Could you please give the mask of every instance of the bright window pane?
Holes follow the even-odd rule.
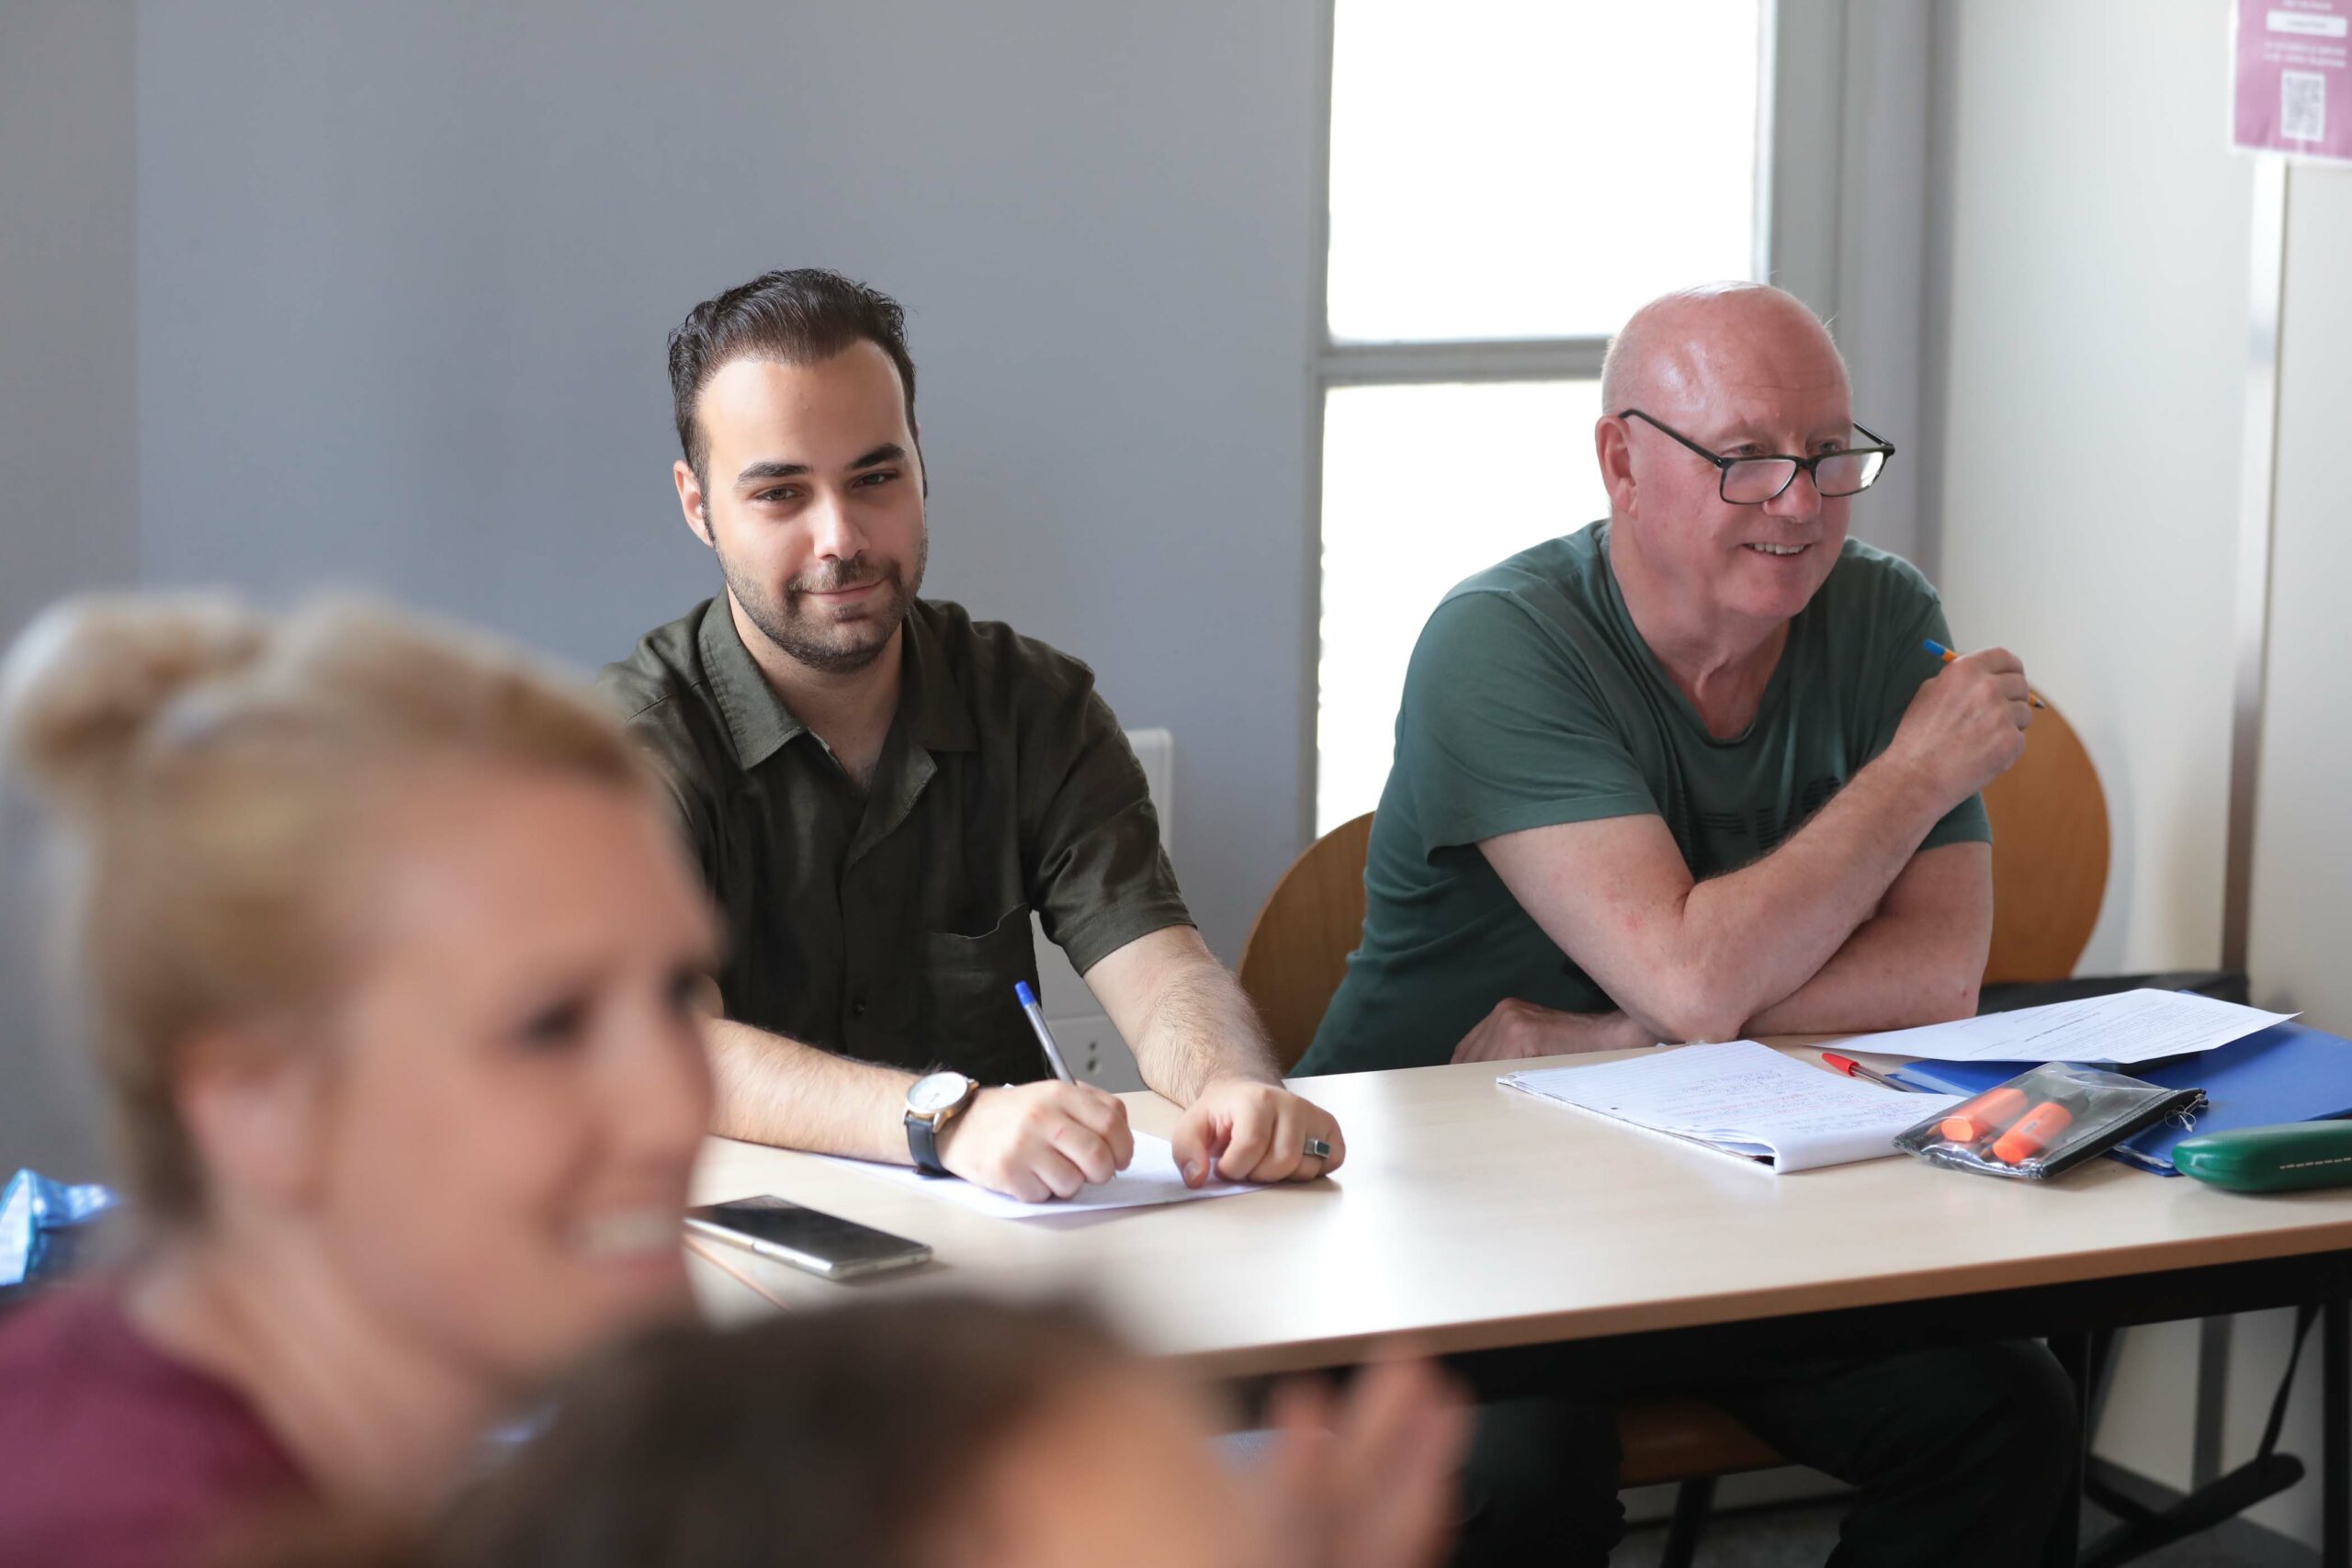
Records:
[[[1590,435],[1600,412],[1597,381],[1340,387],[1328,391],[1325,414],[1318,721],[1317,833],[1374,807],[1389,770],[1398,699],[1413,642],[1440,597],[1461,580],[1535,542],[1574,530],[1607,513]]]
[[[1648,297],[1690,283],[1753,275],[1760,24],[1758,0],[1338,0],[1335,27],[1328,283],[1330,334],[1342,343],[1605,335]]]

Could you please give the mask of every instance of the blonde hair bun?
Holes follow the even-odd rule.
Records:
[[[19,636],[0,666],[0,743],[8,760],[57,806],[67,807],[119,777],[157,719],[185,692],[248,671],[266,649],[270,632],[266,621],[223,596],[142,593],[76,596],[61,602],[39,615]]]

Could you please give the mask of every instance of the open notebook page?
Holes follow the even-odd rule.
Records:
[[[1893,1155],[1894,1135],[1934,1112],[1960,1102],[1957,1096],[1903,1093],[1814,1067],[1754,1041],[1670,1047],[1618,1062],[1511,1073],[1497,1080],[1505,1086],[1761,1163],[1782,1173]]]

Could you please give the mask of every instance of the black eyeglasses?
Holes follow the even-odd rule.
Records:
[[[1857,494],[1874,483],[1896,448],[1857,423],[1853,427],[1874,445],[1844,448],[1809,457],[1783,455],[1727,457],[1714,453],[1638,409],[1627,408],[1618,417],[1642,419],[1720,469],[1719,494],[1725,502],[1754,505],[1767,503],[1782,494],[1801,470],[1808,474],[1821,497],[1837,498]]]

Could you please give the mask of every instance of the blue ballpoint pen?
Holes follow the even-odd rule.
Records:
[[[1063,1082],[1076,1082],[1075,1077],[1065,1060],[1035,994],[1026,981],[1016,982],[1016,997],[1034,1031],[1056,1077]]]

